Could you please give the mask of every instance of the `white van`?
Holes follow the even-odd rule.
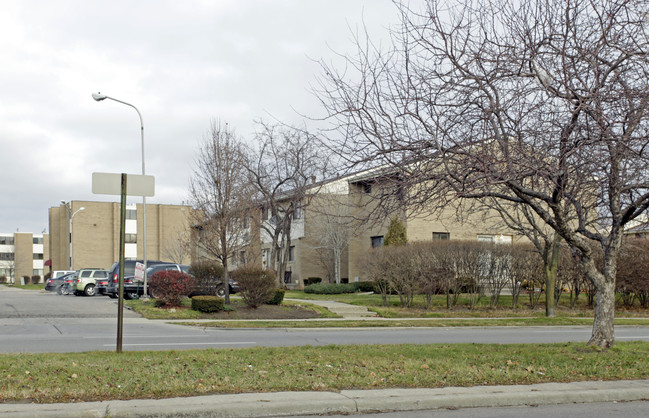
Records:
[[[74,270],[70,271],[58,270],[56,270],[52,272],[52,274],[51,278],[57,278],[66,274],[75,272]]]

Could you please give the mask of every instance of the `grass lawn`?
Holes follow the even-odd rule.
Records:
[[[393,345],[300,347],[190,350],[158,352],[93,352],[62,354],[5,354],[0,357],[0,402],[35,402],[42,403],[110,400],[114,399],[159,398],[225,393],[292,391],[336,391],[344,389],[405,388],[514,384],[598,380],[649,379],[649,342],[623,342],[606,351],[600,351],[581,343],[512,345],[478,344]]]

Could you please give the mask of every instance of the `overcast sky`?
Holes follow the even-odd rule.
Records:
[[[146,173],[156,178],[156,196],[146,202],[177,205],[188,201],[187,188],[198,144],[215,118],[228,123],[241,135],[250,139],[255,128],[253,121],[277,119],[289,123],[303,123],[299,114],[319,115],[317,101],[310,90],[321,70],[315,60],[336,61],[335,52],[353,52],[351,32],[365,24],[372,35],[385,36],[386,28],[399,20],[391,0],[101,0],[1,0],[0,5],[0,129],[2,178],[0,210],[0,233],[49,231],[47,209],[65,200],[119,201],[119,196],[92,195],[92,172],[141,174],[140,123],[135,109],[113,101],[94,102],[90,93],[98,92],[135,105],[143,115]],[[141,202],[141,198],[129,198],[129,203]]]

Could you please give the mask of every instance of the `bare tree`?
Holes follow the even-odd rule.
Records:
[[[311,201],[309,209],[309,229],[308,234],[313,242],[313,249],[332,254],[333,270],[333,278],[336,283],[341,283],[341,270],[342,258],[350,243],[362,230],[362,225],[353,215],[353,209],[349,201],[349,194],[330,194],[321,188],[321,193]]]
[[[316,178],[324,176],[327,158],[318,147],[314,137],[304,131],[287,127],[260,123],[261,129],[255,140],[256,147],[250,150],[247,164],[249,183],[255,188],[258,204],[263,207],[261,226],[262,232],[271,242],[269,267],[275,267],[279,284],[283,284],[291,246],[291,233],[293,221],[301,218],[312,197],[317,193]]]
[[[165,240],[161,250],[163,256],[167,259],[175,263],[182,264],[187,257],[191,254],[191,235],[189,230],[185,228],[175,229],[170,235],[169,238]]]
[[[646,111],[649,98],[649,65],[644,3],[633,0],[554,0],[506,2],[491,0],[459,0],[454,6],[440,0],[429,0],[421,11],[400,3],[402,26],[393,32],[394,46],[381,50],[367,41],[358,41],[358,54],[347,57],[347,67],[344,72],[326,66],[320,96],[332,120],[341,127],[345,139],[333,145],[353,165],[385,164],[398,171],[402,188],[418,190],[408,194],[408,206],[431,207],[451,198],[480,199],[491,197],[526,206],[555,231],[579,256],[580,264],[597,291],[595,317],[590,344],[605,348],[614,344],[615,283],[617,260],[624,227],[649,207],[649,119]],[[601,266],[595,262],[594,251],[598,246],[603,255]]]
[[[190,194],[195,210],[194,228],[198,230],[198,245],[207,255],[221,262],[224,268],[225,302],[229,304],[229,275],[228,268],[231,259],[250,244],[250,227],[248,222],[251,198],[253,192],[247,176],[246,163],[246,155],[240,140],[229,126],[213,121],[200,147],[190,183]]]

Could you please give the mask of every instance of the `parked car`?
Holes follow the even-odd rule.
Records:
[[[125,299],[138,299],[143,293],[143,284],[133,283],[135,274],[135,269],[136,263],[143,263],[143,260],[126,260],[124,266],[124,285],[123,294]],[[112,298],[117,298],[119,290],[119,271],[120,263],[116,261],[109,270],[107,283],[104,292],[107,295]],[[147,271],[149,267],[161,264],[172,264],[174,263],[148,260],[147,263]]]
[[[59,277],[52,277],[47,280],[45,286],[45,290],[48,291],[56,291],[65,283],[65,279],[70,277],[70,276],[74,275],[75,272],[69,272],[69,273],[62,275],[57,276]]]
[[[57,278],[61,276],[77,272],[74,270],[55,270],[54,272],[53,270],[51,277],[53,278]]]
[[[108,281],[108,275],[106,278],[98,279],[96,281],[95,290],[95,294],[100,295],[106,295],[106,288]]]
[[[96,281],[99,279],[106,279],[108,276],[108,270],[94,268],[80,269],[74,281],[74,294],[78,296],[84,295],[85,296],[94,296],[96,293]]]
[[[149,279],[156,273],[162,271],[180,271],[188,275],[189,269],[188,265],[172,263],[165,263],[152,266],[147,268],[147,278]],[[132,287],[137,291],[138,297],[143,295],[143,282],[138,280],[131,278],[132,282]],[[151,296],[156,297],[152,293],[149,287],[146,292]],[[130,291],[132,297],[134,292]],[[126,290],[126,284],[125,287]]]
[[[190,295],[190,297],[194,296],[203,295],[216,295],[220,297],[225,296],[225,288],[223,285],[223,278],[219,279],[213,278],[207,278],[195,281],[196,287],[194,291]],[[239,282],[229,278],[229,294],[234,294],[240,292],[241,288]]]
[[[57,288],[57,294],[62,295],[67,295],[73,292],[74,282],[77,273],[75,271],[73,274],[67,275],[63,278],[63,282],[62,285]]]

